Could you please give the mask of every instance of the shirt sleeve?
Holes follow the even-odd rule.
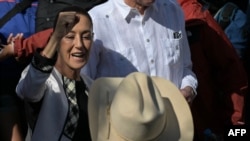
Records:
[[[29,37],[25,39],[16,39],[14,45],[14,54],[15,56],[20,58],[27,57],[31,56],[35,52],[37,48],[44,48],[48,41],[53,31],[53,28],[38,32]]]
[[[197,94],[196,90],[198,85],[198,82],[195,74],[192,69],[192,65],[191,54],[189,44],[187,38],[187,36],[185,28],[185,24],[184,17],[183,18],[183,24],[182,28],[183,36],[182,44],[183,48],[182,53],[184,65],[183,77],[181,85],[181,89],[187,86],[188,86],[192,87],[195,94]],[[184,16],[183,14],[182,16]]]

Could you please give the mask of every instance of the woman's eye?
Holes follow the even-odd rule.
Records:
[[[66,36],[64,36],[68,39],[74,39],[74,36],[70,35]]]
[[[86,40],[89,40],[93,37],[89,35],[90,36],[83,36],[82,38]]]

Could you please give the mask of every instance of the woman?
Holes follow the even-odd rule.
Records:
[[[92,20],[86,11],[78,7],[67,7],[58,14],[54,28],[54,31],[44,49],[36,52],[31,63],[23,72],[20,80],[17,86],[16,91],[19,96],[27,102],[30,109],[28,119],[29,117],[29,125],[31,133],[30,139],[36,141],[56,141],[61,140],[68,141],[83,140],[85,141],[90,140],[90,136],[88,124],[87,111],[88,88],[91,84],[92,80],[85,76],[80,74],[81,68],[87,63],[92,42],[93,33],[92,30]]]

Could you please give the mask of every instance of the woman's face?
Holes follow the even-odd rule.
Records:
[[[72,29],[68,34],[63,37],[60,43],[60,47],[58,53],[58,62],[59,60],[63,64],[63,69],[78,70],[79,70],[86,64],[88,60],[91,47],[93,41],[92,39],[93,35],[92,30],[92,24],[90,20],[84,15],[79,15],[79,21]]]

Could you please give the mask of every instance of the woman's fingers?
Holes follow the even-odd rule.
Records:
[[[7,44],[11,43],[13,39],[13,33],[10,33],[10,34],[7,39]]]

